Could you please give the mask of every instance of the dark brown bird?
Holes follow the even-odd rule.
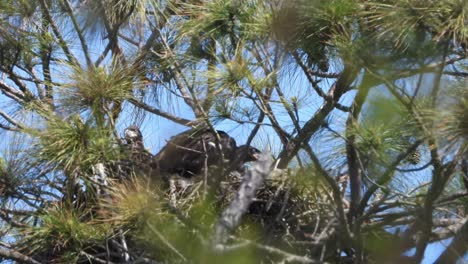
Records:
[[[124,130],[124,137],[126,145],[130,147],[131,149],[140,150],[144,150],[143,137],[141,133],[141,132],[137,126],[132,125]]]
[[[145,148],[142,134],[140,130],[137,126],[130,126],[124,130],[124,140],[125,138],[124,146],[133,161],[147,164],[152,159],[152,155]]]
[[[188,178],[202,173],[204,169],[214,165],[222,166],[228,171],[237,170],[242,169],[243,163],[251,161],[256,161],[260,152],[258,149],[245,145],[237,147],[235,140],[222,130],[215,133],[209,129],[193,129],[181,133],[171,138],[166,145],[153,159],[154,165],[161,174],[176,174]],[[217,133],[220,139],[217,139],[216,133]]]
[[[122,155],[120,159],[114,162],[110,168],[111,173],[117,178],[122,179],[129,179],[131,174],[142,175],[150,175],[152,169],[150,165],[152,161],[153,155],[148,151],[145,148],[142,134],[140,130],[137,126],[132,125],[124,130],[124,136],[122,140]]]

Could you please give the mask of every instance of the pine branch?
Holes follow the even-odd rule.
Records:
[[[40,262],[39,262],[30,257],[27,256],[15,250],[11,249],[4,248],[0,247],[0,256],[2,256],[4,258],[9,259],[20,262],[21,263],[40,264],[42,263]]]
[[[455,263],[461,258],[468,252],[468,218],[465,218],[460,228],[455,231],[456,235],[448,247],[446,247],[444,251],[440,256],[434,263]]]
[[[347,65],[335,83],[330,89],[327,95],[327,99],[323,103],[319,109],[304,125],[299,133],[292,139],[288,142],[279,156],[281,160],[277,167],[281,169],[286,168],[289,163],[298,152],[302,144],[309,141],[313,134],[322,126],[323,122],[328,115],[335,107],[336,102],[338,102],[343,94],[348,91],[351,84],[358,75],[358,71],[354,66]]]
[[[78,61],[73,55],[69,49],[68,45],[65,41],[56,24],[52,17],[48,4],[45,0],[39,0],[40,3],[42,11],[45,17],[50,24],[50,25],[55,36],[57,37],[60,48],[61,47],[65,54],[69,62],[73,64],[78,64],[77,61]]]
[[[70,16],[74,28],[77,34],[81,44],[82,50],[86,60],[88,68],[92,66],[92,62],[90,57],[89,52],[88,46],[85,38],[83,34],[83,30],[81,29],[79,25],[76,17],[74,13],[68,0],[62,0],[64,6],[66,11]]]
[[[19,130],[23,129],[25,127],[17,121],[15,120],[10,116],[4,112],[0,110],[0,116],[2,117],[11,124]]]
[[[27,101],[26,100],[24,93],[23,93],[19,90],[16,89],[12,87],[2,80],[0,80],[0,91],[6,96],[10,98],[19,103],[23,103]]]
[[[145,110],[149,112],[165,118],[179,124],[187,126],[191,123],[193,122],[193,121],[179,117],[176,116],[166,112],[161,111],[161,110],[144,103],[134,98],[129,98],[128,101],[135,106]]]
[[[348,223],[344,209],[343,204],[343,200],[340,188],[337,183],[335,179],[323,168],[319,160],[315,154],[312,150],[309,145],[306,145],[305,148],[306,151],[309,155],[315,167],[331,188],[332,189],[333,197],[336,207],[338,214],[338,219],[342,233],[343,241],[346,246],[350,247],[352,243],[352,238]]]

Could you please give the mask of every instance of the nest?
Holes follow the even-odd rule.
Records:
[[[240,172],[232,172],[226,177],[216,177],[212,174],[200,175],[189,179],[177,177],[170,177],[168,189],[165,183],[150,183],[146,177],[132,177],[128,179],[117,179],[110,185],[108,194],[94,202],[83,204],[88,210],[70,209],[77,228],[82,228],[82,224],[94,230],[105,230],[107,238],[101,243],[90,236],[86,240],[67,243],[59,250],[50,250],[47,241],[61,241],[62,235],[54,232],[41,232],[37,229],[30,230],[29,238],[45,243],[37,245],[35,255],[42,259],[60,261],[66,259],[75,262],[88,262],[92,256],[110,255],[113,262],[125,261],[142,257],[162,261],[166,260],[171,262],[182,255],[189,256],[209,252],[209,244],[215,224],[223,211],[235,197],[243,180]],[[328,252],[328,243],[338,243],[336,237],[336,218],[331,195],[320,178],[311,172],[302,172],[287,170],[277,170],[272,172],[257,193],[247,212],[243,215],[241,225],[235,230],[227,244],[234,244],[246,238],[256,243],[282,249],[295,254],[312,257],[321,256],[325,259],[330,259],[337,252]],[[271,262],[273,257],[267,254],[260,254],[265,261]],[[79,247],[81,252],[70,255]],[[68,222],[62,219],[58,222]]]
[[[240,234],[252,227],[261,235],[259,242],[270,245],[280,247],[299,254],[307,254],[318,250],[322,250],[325,240],[330,240],[330,234],[335,233],[337,224],[332,198],[324,183],[316,175],[290,170],[275,170],[265,181],[263,185],[257,192],[256,197],[250,206],[248,211],[243,218],[243,223],[236,232]],[[203,198],[205,189],[212,190],[214,194],[211,202],[212,206],[218,214],[233,200],[242,182],[242,175],[238,172],[231,172],[229,176],[216,183],[212,182],[205,187],[203,175],[189,180],[180,178],[173,178],[171,197],[171,203],[182,212],[186,212],[188,217],[191,206],[196,202]]]

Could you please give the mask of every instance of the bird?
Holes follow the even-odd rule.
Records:
[[[131,149],[141,151],[139,150],[144,150],[143,138],[142,134],[140,130],[137,126],[133,125],[128,127],[124,130],[124,137],[126,145]]]
[[[133,125],[128,127],[124,130],[124,139],[125,141],[124,146],[127,151],[130,155],[130,157],[134,162],[145,163],[149,162],[152,158],[152,154],[148,151],[146,149],[143,142],[143,138],[142,134],[140,130],[137,126]]]
[[[250,162],[256,161],[260,158],[261,152],[261,151],[254,147],[247,145],[242,145],[238,147],[237,147],[234,155],[234,159],[230,160],[230,163],[229,170],[235,170],[241,172],[243,172],[244,166],[245,163]]]
[[[153,155],[145,148],[142,134],[140,130],[137,126],[133,125],[124,129],[123,138],[121,139],[122,145],[121,144],[122,155],[119,160],[114,161],[111,165],[110,170],[114,176],[120,179],[129,179],[130,175],[134,173],[138,175],[150,175],[151,171],[151,167],[150,165],[152,161]]]
[[[244,163],[257,160],[261,152],[257,149],[248,145],[237,146],[236,141],[225,132],[218,130],[215,131],[207,128],[191,129],[183,132],[171,138],[158,154],[153,157],[153,163],[160,174],[175,174],[186,178],[190,178],[196,175],[200,175],[206,169],[214,165],[220,166],[227,171],[242,170]]]

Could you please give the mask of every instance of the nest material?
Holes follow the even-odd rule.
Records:
[[[320,240],[327,238],[334,226],[336,217],[331,196],[322,182],[318,180],[316,175],[308,175],[286,170],[276,170],[266,180],[264,184],[258,191],[255,199],[244,218],[244,224],[238,229],[239,233],[253,224],[257,230],[261,230],[263,243],[284,247],[285,246],[292,250],[305,254],[309,251],[313,245],[321,245]],[[200,176],[189,180],[179,178],[173,179],[176,187],[172,191],[172,203],[183,212],[189,209],[192,203],[202,199],[204,188],[204,177]],[[219,182],[214,190],[214,207],[221,212],[233,200],[242,182],[242,174],[232,171],[228,177]],[[306,185],[303,180],[309,181]]]
[[[234,198],[242,182],[242,175],[238,172],[232,172],[225,178],[217,178],[212,175],[201,175],[188,179],[172,176],[170,187],[164,190],[152,185],[143,177],[115,181],[116,186],[110,186],[111,191],[106,199],[107,207],[102,207],[100,213],[86,218],[99,226],[100,223],[113,226],[108,241],[121,246],[125,241],[130,252],[136,252],[159,261],[161,257],[171,259],[176,255],[163,241],[165,240],[176,243],[190,239],[199,244],[199,236],[209,240],[215,221]],[[325,259],[332,257],[335,252],[328,252],[325,248],[337,248],[325,246],[325,243],[337,243],[335,213],[331,196],[326,187],[317,175],[288,171],[275,170],[266,180],[263,185],[257,192],[256,197],[233,236],[241,238],[246,234],[256,234],[255,240],[259,243],[284,249],[292,253],[313,256],[323,255]],[[100,255],[104,249],[109,250],[113,248],[95,245],[87,247],[86,254]],[[115,250],[111,250],[116,257],[115,262],[124,259],[121,248],[117,245]],[[87,258],[83,256],[78,256],[77,261]],[[203,245],[198,245],[199,250],[203,250]],[[185,237],[178,241],[177,236]],[[229,243],[237,241],[231,239]],[[156,235],[155,230],[161,234]],[[69,249],[63,249],[64,253]],[[38,255],[45,256],[39,252]]]

